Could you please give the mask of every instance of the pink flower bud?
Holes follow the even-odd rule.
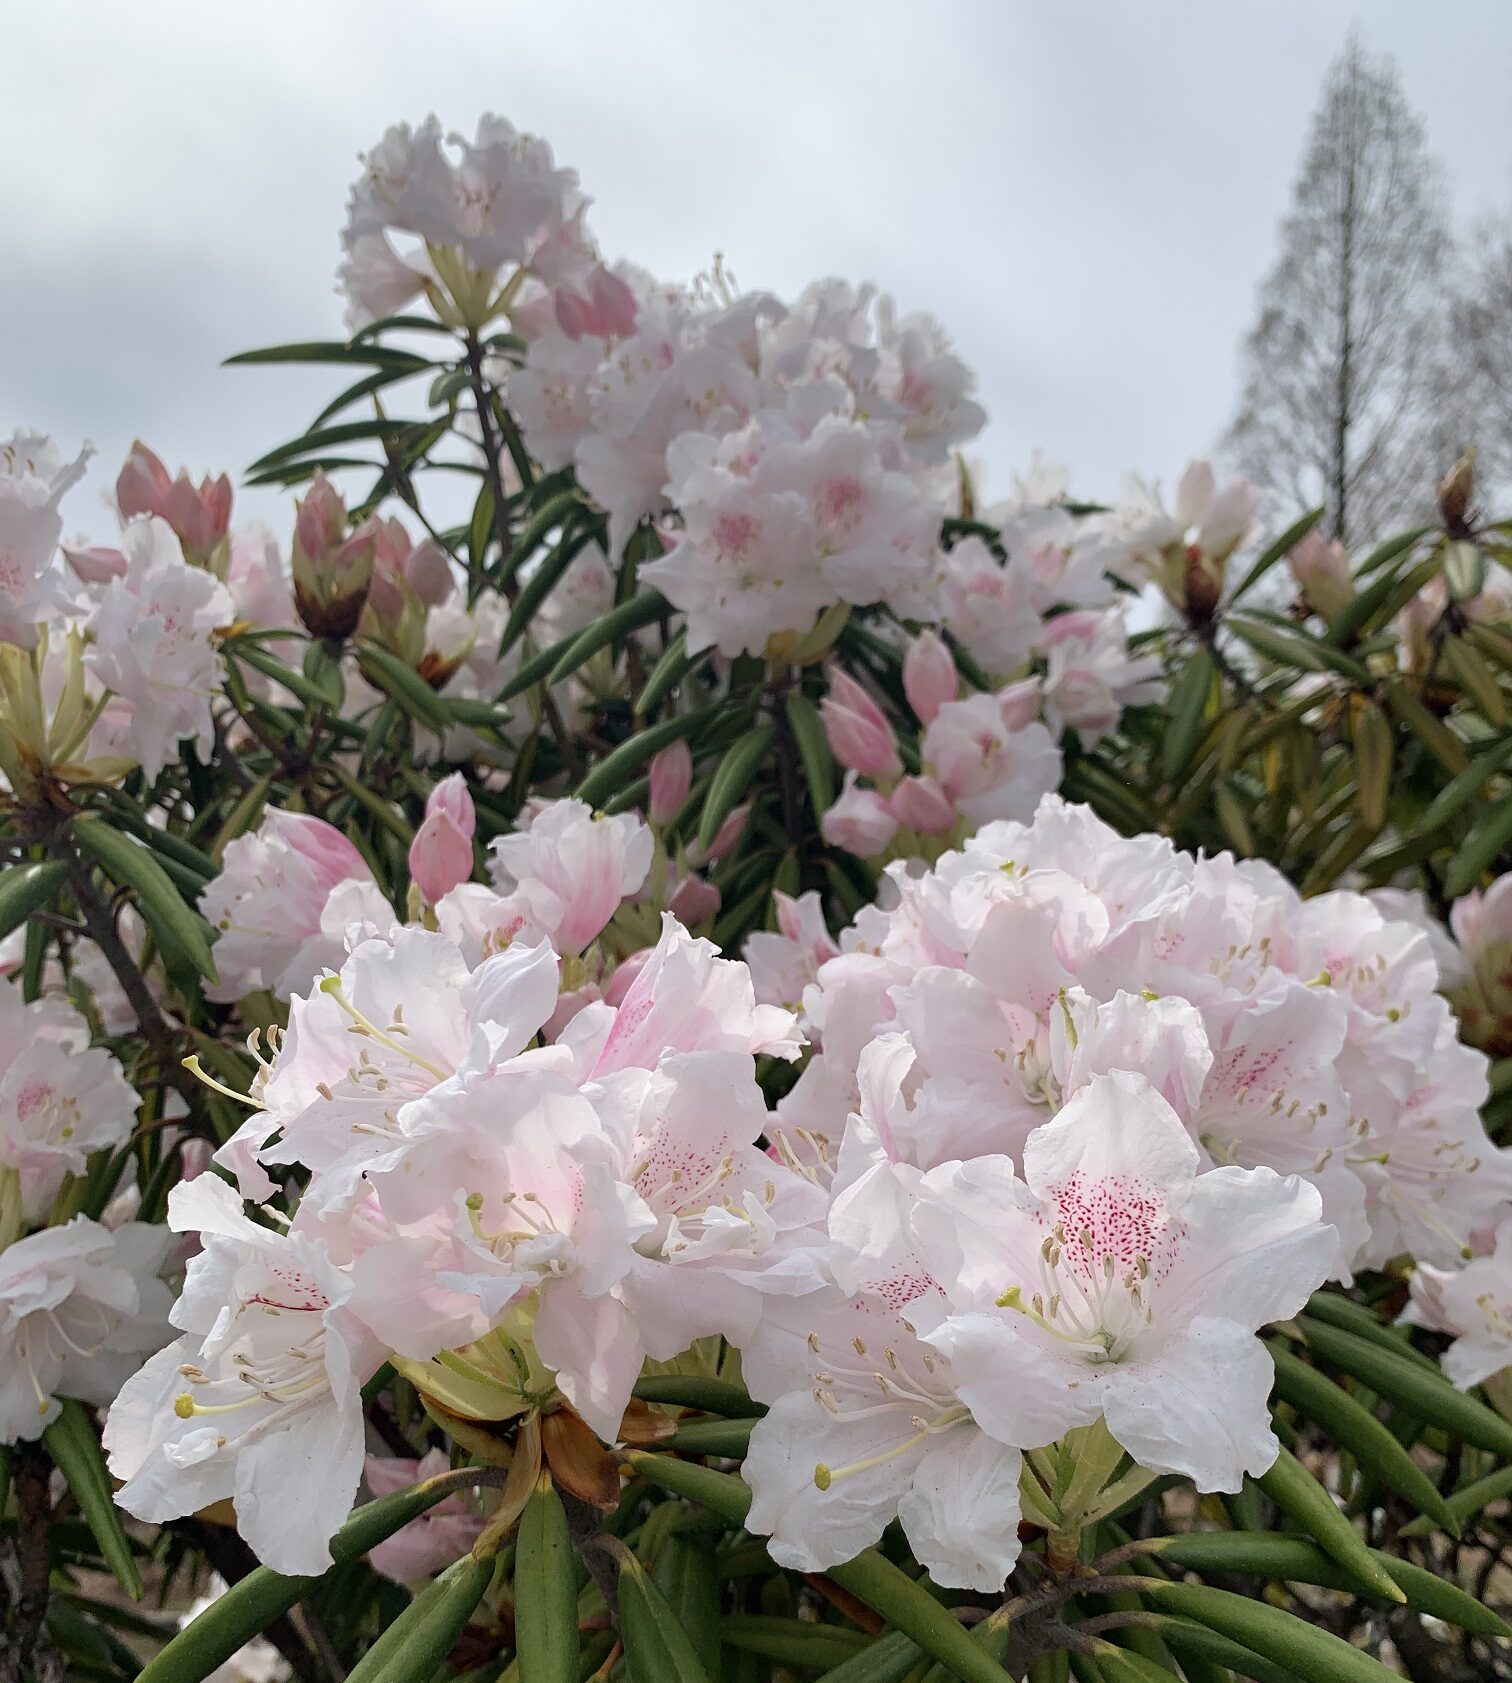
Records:
[[[62,545],[63,554],[77,577],[86,584],[107,584],[111,579],[123,576],[127,569],[126,558],[120,550],[101,546],[77,547]]]
[[[954,805],[939,782],[933,776],[906,776],[894,790],[888,803],[890,811],[900,825],[923,834],[937,834],[948,830],[956,823],[957,813]]]
[[[449,817],[464,837],[471,840],[476,828],[476,815],[475,806],[462,773],[456,771],[436,784],[427,799],[426,810],[427,816],[439,811]]]
[[[346,531],[347,513],[341,493],[322,472],[317,470],[306,497],[296,503],[295,542],[298,550],[314,565],[324,564],[341,544]]]
[[[839,668],[831,670],[829,692],[821,704],[820,711],[828,741],[838,761],[847,768],[877,778],[898,777],[902,769],[892,728],[882,711],[861,686]]]
[[[433,905],[472,876],[473,852],[470,839],[475,823],[473,805],[464,785],[458,790],[447,790],[446,785],[463,782],[459,773],[432,792],[424,821],[416,833],[409,852],[410,876],[428,903]]]
[[[338,639],[348,637],[355,630],[371,586],[376,553],[381,534],[377,521],[365,521],[351,536],[346,535],[347,514],[342,496],[324,475],[317,471],[306,497],[297,504],[292,559],[295,606],[306,628],[316,636]]]
[[[658,752],[651,761],[649,772],[649,816],[652,824],[661,825],[670,821],[680,810],[690,791],[693,771],[691,752],[686,741],[680,739]]]
[[[229,525],[233,493],[229,477],[223,474],[214,479],[206,477],[197,487],[183,470],[171,479],[161,459],[140,441],[135,441],[116,483],[117,505],[124,521],[148,514],[164,519],[178,538],[188,560],[204,565],[225,538]]]
[[[593,323],[594,313],[591,301],[569,287],[563,286],[556,289],[554,295],[555,313],[557,324],[563,334],[575,341],[579,340],[595,331]]]
[[[689,875],[679,883],[669,898],[666,909],[686,927],[692,928],[717,914],[722,903],[722,897],[718,887],[695,875]]]
[[[615,968],[603,990],[604,1002],[617,1008],[622,1004],[631,987],[655,949],[648,946],[632,953]]]
[[[695,842],[687,849],[688,861],[696,868],[728,856],[738,844],[743,834],[750,816],[750,804],[746,803],[735,808],[721,826],[707,850],[700,849]]]
[[[606,337],[624,338],[635,334],[638,318],[638,306],[634,293],[622,279],[606,268],[600,267],[595,271],[590,283],[590,295],[600,323],[599,331]]]
[[[921,723],[927,725],[933,721],[941,706],[957,698],[958,676],[953,657],[945,643],[933,632],[926,630],[913,640],[906,653],[903,668],[904,689],[910,704]]]
[[[1004,726],[1009,732],[1016,732],[1024,729],[1039,716],[1043,698],[1041,679],[1032,676],[1006,686],[997,692],[996,697]]]
[[[898,824],[886,801],[877,791],[860,789],[854,772],[848,774],[842,794],[821,819],[821,833],[828,843],[864,858],[871,857],[885,849],[897,832]]]

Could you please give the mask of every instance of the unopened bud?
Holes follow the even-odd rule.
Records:
[[[1467,517],[1473,492],[1475,452],[1473,448],[1464,453],[1449,470],[1438,486],[1437,495],[1439,510],[1446,530],[1452,538],[1463,536],[1467,531]]]
[[[649,816],[651,824],[660,826],[670,822],[682,808],[691,788],[693,769],[691,752],[686,740],[678,740],[657,753],[652,760],[649,771]]]
[[[880,708],[857,682],[839,668],[831,670],[829,693],[820,704],[820,713],[830,746],[841,765],[874,778],[894,778],[900,775],[902,768],[892,727]]]

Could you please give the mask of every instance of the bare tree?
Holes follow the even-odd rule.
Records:
[[[1477,452],[1477,479],[1483,498],[1500,493],[1503,501],[1512,487],[1512,216],[1498,223],[1489,221],[1478,227],[1468,247],[1462,273],[1454,288],[1451,321],[1451,345],[1444,408],[1454,418],[1463,443],[1475,444]]]
[[[1442,288],[1451,241],[1441,172],[1427,153],[1423,127],[1405,100],[1393,60],[1368,56],[1354,34],[1328,72],[1281,234],[1281,255],[1260,288],[1260,317],[1245,342],[1245,384],[1239,412],[1225,443],[1237,464],[1256,482],[1278,490],[1300,505],[1327,502],[1330,531],[1347,542],[1382,534],[1430,506],[1443,441],[1438,397],[1444,389],[1448,315]]]

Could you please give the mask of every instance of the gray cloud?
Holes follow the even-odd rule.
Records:
[[[90,435],[111,465],[139,432],[173,461],[237,469],[307,418],[334,387],[321,373],[220,370],[219,359],[236,348],[339,331],[335,239],[356,157],[390,121],[434,109],[459,128],[491,108],[548,137],[597,201],[593,223],[607,251],[683,277],[723,250],[741,281],[790,293],[818,274],[871,278],[943,319],[979,375],[993,424],[981,449],[997,485],[1039,445],[1073,463],[1083,492],[1110,490],[1126,466],[1170,478],[1224,426],[1233,397],[1235,360],[1322,74],[1359,7],[1345,1],[1032,5],[999,0],[824,0],[723,7],[683,0],[446,6],[371,0],[81,3],[11,16],[0,86],[13,143],[0,187],[6,253],[0,327],[0,428],[41,424],[66,441]],[[1512,201],[1512,13],[1502,0],[1377,0],[1362,14],[1369,44],[1396,54],[1465,215]],[[243,509],[285,515],[264,495]]]

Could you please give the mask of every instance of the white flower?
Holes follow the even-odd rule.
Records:
[[[1403,1320],[1451,1334],[1455,1340],[1441,1358],[1444,1372],[1455,1385],[1464,1390],[1483,1383],[1512,1366],[1512,1217],[1499,1224],[1490,1253],[1476,1257],[1455,1271],[1419,1262],[1411,1277],[1411,1299]]]
[[[958,1393],[951,1363],[922,1337],[948,1309],[936,1286],[916,1260],[897,1257],[850,1298],[832,1285],[802,1298],[769,1300],[759,1329],[742,1347],[743,1374],[754,1396],[772,1406],[753,1431],[743,1474],[754,1493],[747,1526],[769,1536],[773,1560],[798,1570],[823,1571],[874,1543],[896,1515],[914,1553],[940,1584],[998,1592],[1018,1557],[1020,1453],[979,1430]]]
[[[582,801],[563,799],[545,803],[512,834],[496,838],[490,850],[493,879],[501,892],[517,896],[535,925],[546,932],[563,955],[579,954],[602,930],[623,901],[642,887],[651,866],[656,840],[638,814],[626,813],[611,817],[593,813]]]
[[[184,1289],[171,1317],[184,1334],[128,1379],[110,1410],[104,1437],[113,1475],[125,1481],[117,1502],[137,1518],[158,1524],[229,1497],[235,1502],[239,1530],[264,1563],[281,1572],[319,1574],[331,1564],[328,1541],[352,1507],[363,1463],[363,1421],[359,1390],[384,1353],[344,1308],[351,1281],[332,1264],[323,1242],[260,1227],[247,1218],[233,1189],[208,1173],[172,1189],[168,1226],[201,1234],[204,1248],[190,1263]]]
[[[45,1228],[0,1250],[0,1445],[38,1437],[58,1414],[60,1396],[104,1406],[147,1353],[158,1350],[171,1332],[166,1320],[170,1293],[156,1277],[172,1240],[161,1228],[130,1222],[112,1231],[80,1215],[62,1227]]]
[[[211,634],[234,621],[235,607],[229,592],[212,574],[186,564],[177,538],[163,521],[153,518],[129,523],[121,539],[128,570],[106,587],[93,623],[94,645],[88,658],[97,679],[131,705],[130,737],[148,780],[155,778],[185,739],[192,739],[201,759],[207,759],[214,739],[210,700],[221,684],[222,664]]]
[[[1142,1076],[1117,1072],[1095,1078],[1027,1141],[1022,1181],[1006,1158],[984,1157],[935,1169],[920,1180],[911,1233],[954,1311],[925,1340],[951,1361],[956,1391],[983,1429],[1006,1444],[1035,1448],[1102,1417],[1112,1435],[1142,1467],[1191,1477],[1202,1490],[1238,1491],[1244,1474],[1263,1474],[1278,1452],[1267,1409],[1272,1364],[1253,1334],[1261,1325],[1293,1315],[1336,1266],[1339,1235],[1323,1221],[1315,1188],[1264,1169],[1220,1168],[1199,1175],[1199,1155],[1177,1115]]]
[[[53,441],[41,434],[17,432],[0,447],[0,641],[30,648],[36,644],[38,623],[69,607],[73,592],[55,554],[63,530],[59,504],[64,493],[83,476],[93,449],[87,446],[73,462],[65,465]]]

